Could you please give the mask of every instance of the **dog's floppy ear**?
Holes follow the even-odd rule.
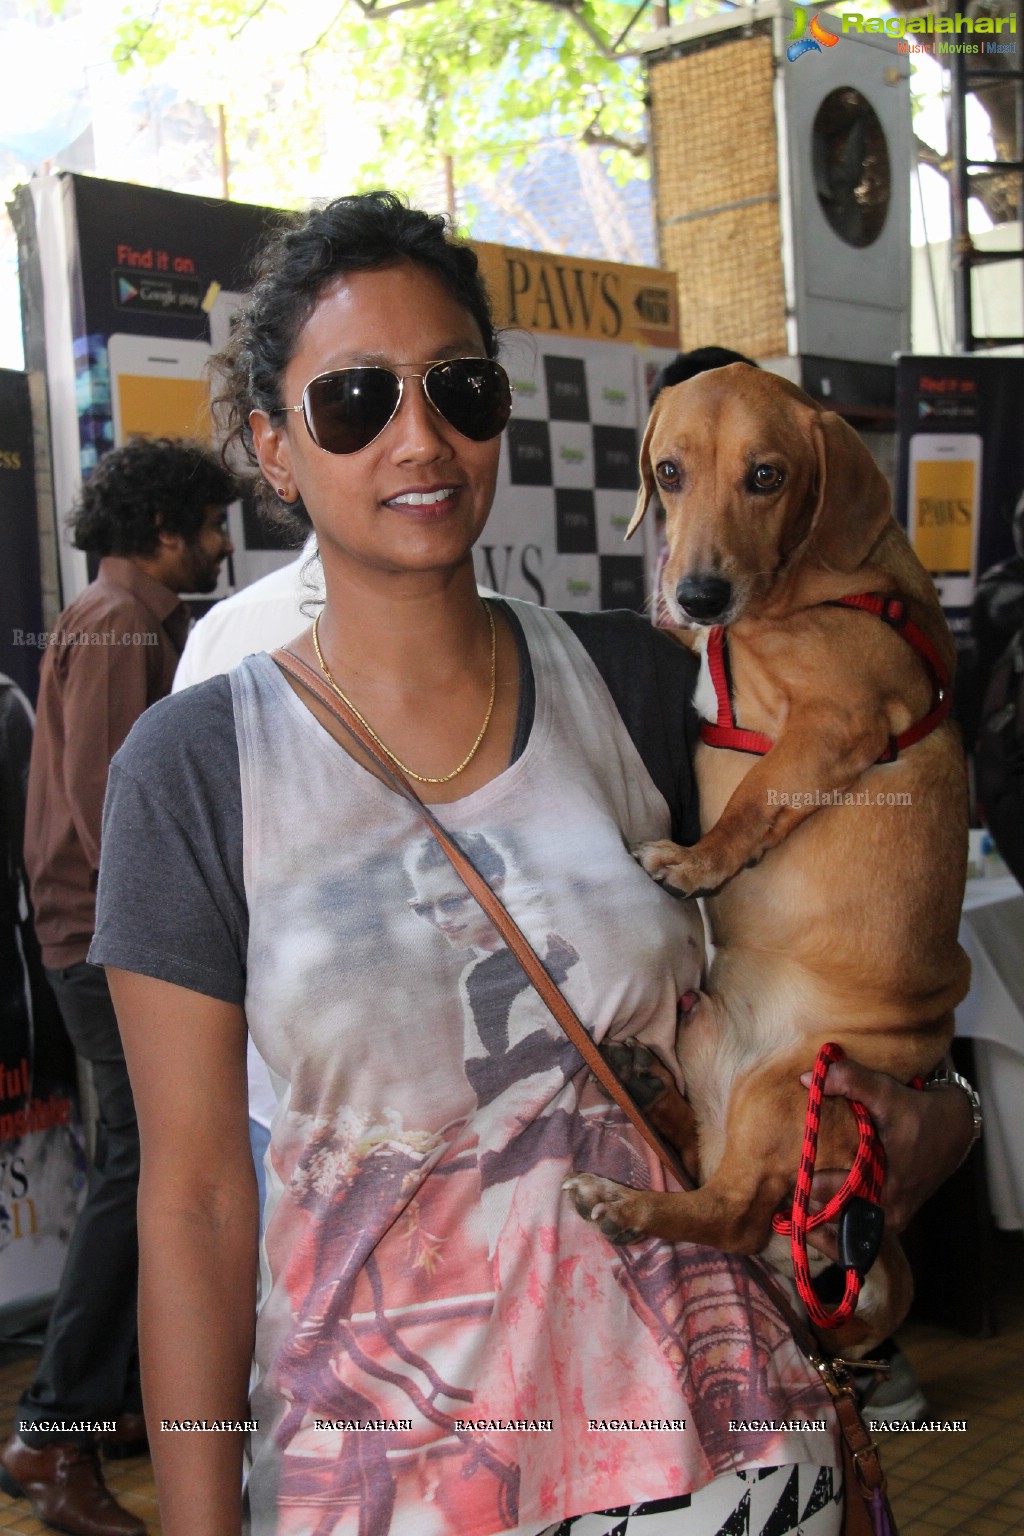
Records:
[[[854,429],[833,412],[820,412],[811,424],[816,449],[818,496],[809,538],[810,552],[825,567],[850,573],[865,561],[889,520],[891,499],[888,482]]]
[[[641,484],[633,514],[624,537],[626,541],[630,539],[643,520],[650,501],[655,492],[655,484],[653,467],[650,461],[650,447],[659,411],[659,401],[655,401],[646,429],[641,447],[639,463]]]

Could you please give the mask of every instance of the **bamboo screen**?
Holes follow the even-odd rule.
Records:
[[[787,354],[775,113],[773,97],[774,62],[771,36],[767,32],[700,46],[700,50],[656,60],[648,67],[661,265],[678,274],[681,337],[684,350],[703,345],[725,345],[760,359]]]

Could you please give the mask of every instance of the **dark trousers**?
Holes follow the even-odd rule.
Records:
[[[99,1114],[95,1154],[84,1205],[76,1223],[36,1375],[19,1404],[16,1426],[30,1444],[83,1437],[30,1428],[41,1421],[102,1420],[141,1410],[137,1360],[138,1243],[136,1210],[140,1164],[138,1126],[117,1023],[103,969],[84,962],[47,974],[75,1050],[91,1063]]]

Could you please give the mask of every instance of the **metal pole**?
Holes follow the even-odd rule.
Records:
[[[443,160],[447,214],[451,225],[455,226],[457,222],[456,211],[456,194],[454,174],[454,165],[453,156],[445,153]]]
[[[217,109],[218,119],[217,140],[221,179],[221,194],[224,200],[230,200],[229,171],[229,165],[226,136],[226,116],[223,104],[219,104]]]
[[[954,309],[954,343],[956,351],[968,353],[974,350],[972,303],[972,277],[971,246],[968,223],[969,181],[967,166],[967,145],[965,104],[967,83],[964,55],[954,54],[950,65],[949,144],[952,163],[950,173],[952,266]],[[954,13],[956,17],[966,13],[966,0],[955,0]]]

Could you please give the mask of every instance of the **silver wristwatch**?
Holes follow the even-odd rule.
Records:
[[[983,1115],[980,1097],[970,1082],[963,1076],[950,1068],[938,1067],[930,1074],[924,1085],[926,1089],[942,1086],[955,1086],[964,1092],[970,1101],[973,1120],[973,1133],[971,1142],[961,1161],[965,1160],[981,1136],[983,1124]]]

